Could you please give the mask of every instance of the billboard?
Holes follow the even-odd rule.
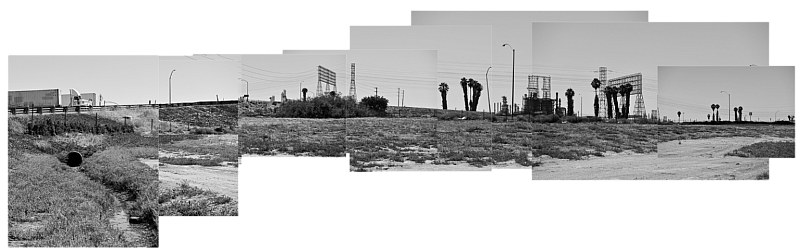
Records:
[[[331,92],[330,86],[333,85],[333,92],[337,92],[336,85],[336,73],[322,66],[318,66],[318,79],[317,96],[323,96],[322,89],[322,84],[325,83],[325,95]]]

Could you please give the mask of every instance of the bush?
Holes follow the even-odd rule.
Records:
[[[559,122],[559,117],[556,115],[551,115],[553,114],[549,115],[544,115],[534,116],[533,118],[533,122],[542,123],[554,123]]]
[[[388,99],[385,98],[380,96],[368,96],[361,99],[360,105],[364,106],[365,107],[369,110],[373,112],[375,112],[379,114],[385,114],[386,110],[388,106]]]

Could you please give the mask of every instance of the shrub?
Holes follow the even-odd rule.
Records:
[[[551,114],[552,115],[542,115],[534,116],[533,118],[533,122],[540,123],[554,123],[559,122],[559,117],[555,115]]]
[[[368,96],[361,99],[360,105],[364,106],[365,107],[369,110],[373,112],[375,112],[379,114],[385,114],[386,110],[388,106],[388,99],[385,98],[380,96]]]

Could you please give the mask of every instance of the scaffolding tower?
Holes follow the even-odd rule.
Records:
[[[607,108],[605,93],[604,89],[607,85],[607,67],[600,67],[599,70],[599,79],[601,83],[600,87],[598,88],[599,112],[598,114],[602,116],[607,114],[606,108]]]
[[[355,63],[351,63],[351,81],[350,85],[349,96],[354,100],[356,100],[356,81],[355,83],[356,77],[356,65]]]

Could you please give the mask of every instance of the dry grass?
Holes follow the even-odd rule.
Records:
[[[726,154],[730,156],[735,156],[747,158],[794,158],[795,154],[795,145],[793,141],[781,141],[777,142],[761,142],[749,145],[738,149]]]
[[[344,149],[345,131],[345,119],[316,119],[294,118],[264,118],[242,117],[239,122],[239,149],[242,154],[272,155],[285,154],[301,156],[345,157]]]
[[[158,131],[159,122],[159,109],[153,108],[139,108],[135,109],[121,109],[101,111],[97,112],[98,116],[115,120],[121,123],[130,123],[134,125],[136,132],[153,134],[153,133]],[[125,116],[132,117],[126,122],[124,119]],[[151,128],[151,121],[152,123],[152,131]]]
[[[724,125],[659,125],[658,130],[659,142],[663,142],[675,140],[702,139],[720,137],[754,137],[769,136],[783,138],[794,138],[795,133],[795,129],[794,125],[762,124],[728,124]]]

